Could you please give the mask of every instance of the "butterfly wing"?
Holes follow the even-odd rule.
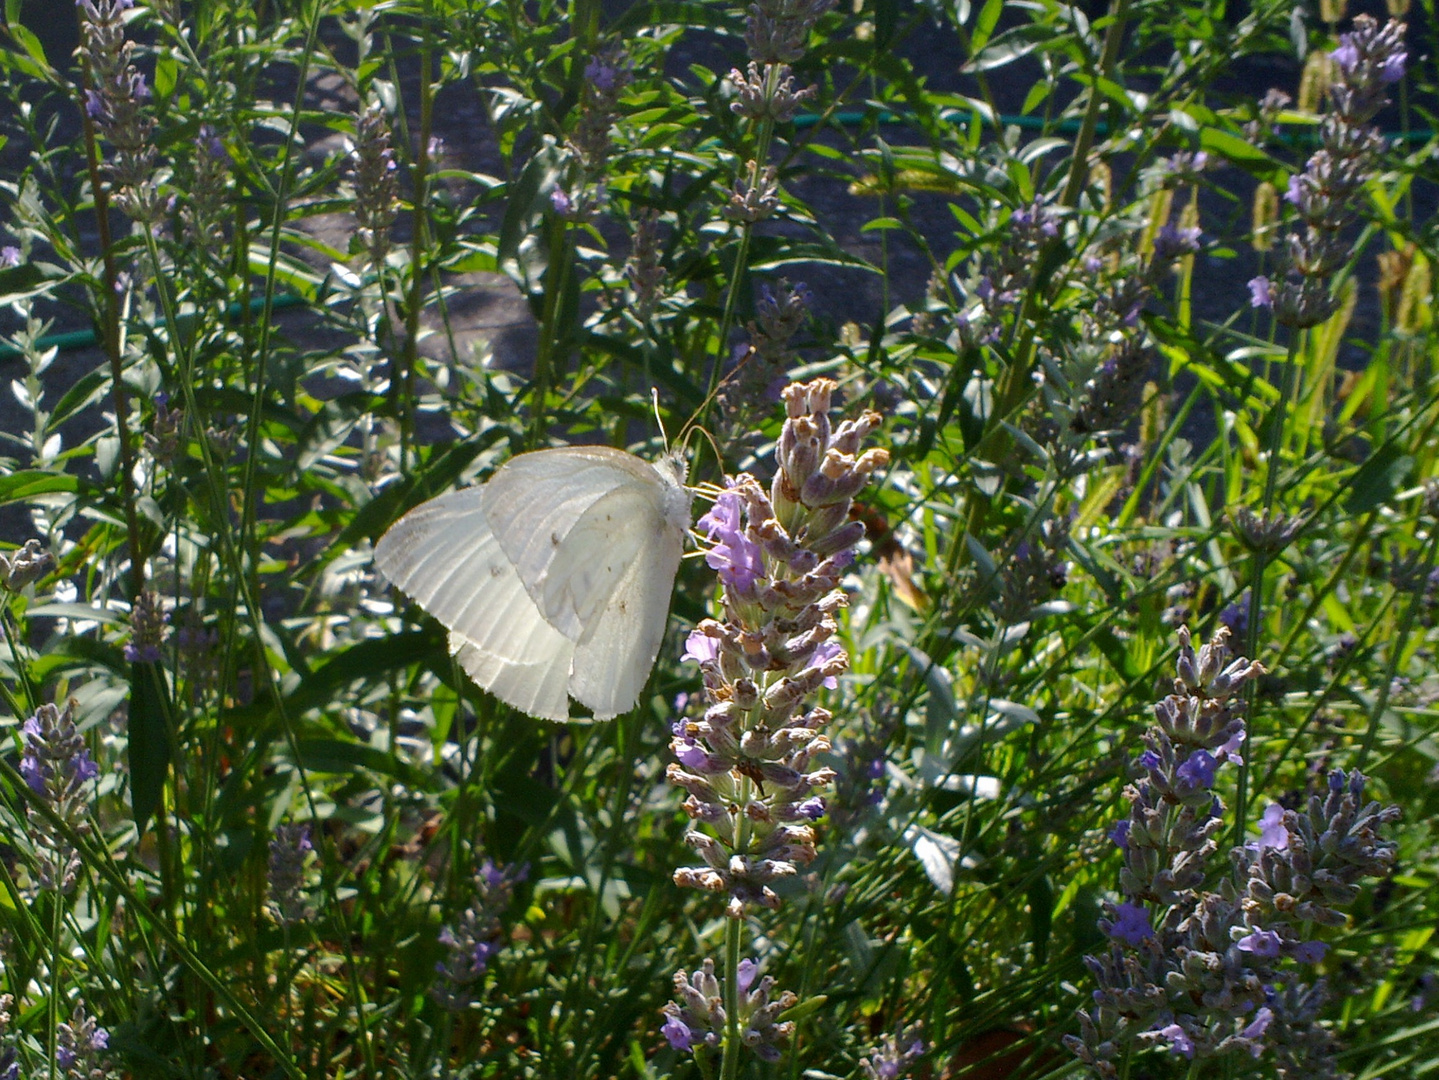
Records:
[[[603,720],[631,710],[648,678],[664,636],[673,586],[681,557],[684,532],[664,514],[657,498],[652,496],[632,509],[643,523],[638,549],[623,567],[618,580],[605,598],[603,606],[590,618],[575,650],[568,687],[570,695],[592,710],[596,719]],[[580,523],[576,527],[575,541],[581,540]]]
[[[633,455],[606,447],[566,447],[520,455],[506,464],[484,488],[483,504],[487,518],[530,595],[546,619],[570,639],[578,641],[609,598],[626,569],[645,542],[650,516],[660,504],[664,483],[653,467]]]
[[[384,576],[450,629],[450,650],[477,683],[507,703],[534,716],[563,722],[569,716],[566,693],[575,645],[541,615],[484,514],[484,488],[472,488],[443,495],[414,509],[391,528],[376,546],[375,563]]]

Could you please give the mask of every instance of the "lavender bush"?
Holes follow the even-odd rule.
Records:
[[[1415,1077],[1436,1071],[1439,767],[1439,401],[1434,392],[1435,19],[1432,4],[934,2],[767,0],[738,4],[36,0],[6,4],[0,37],[0,353],[9,384],[0,432],[0,714],[11,729],[0,802],[0,1077],[678,1078]],[[373,543],[409,509],[544,446],[603,443],[657,460],[665,430],[682,432],[696,512],[659,657],[635,709],[607,724],[538,722],[506,708],[452,662],[443,628],[375,572]]]

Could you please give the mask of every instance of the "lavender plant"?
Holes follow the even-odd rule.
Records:
[[[1059,1072],[1089,1067],[1147,1074],[1424,1077],[1433,1071],[1435,871],[1435,401],[1433,76],[1422,31],[1277,0],[1213,4],[869,4],[614,5],[80,0],[6,5],[0,42],[0,365],[11,364],[0,459],[0,709],[13,741],[0,818],[13,904],[0,903],[0,1075],[493,1076],[529,1080],[790,1072],[887,1078]],[[370,545],[410,504],[479,482],[516,453],[554,443],[605,443],[653,458],[652,425],[714,408],[720,455],[733,469],[676,580],[674,614],[694,632],[665,649],[634,712],[603,725],[538,725],[509,711],[456,671],[439,629],[381,588]],[[1181,685],[1130,750],[1178,625],[1229,627],[1229,638],[1181,648]],[[840,384],[851,420],[824,415]]]
[[[1235,761],[1245,737],[1243,688],[1264,673],[1261,665],[1230,653],[1228,629],[1222,626],[1209,643],[1194,651],[1187,628],[1180,628],[1174,692],[1155,706],[1156,724],[1142,735],[1146,749],[1133,763],[1134,782],[1124,789],[1131,811],[1109,834],[1125,859],[1120,875],[1121,903],[1108,903],[1100,927],[1113,943],[1108,954],[1084,958],[1098,985],[1093,1006],[1080,1011],[1081,1036],[1066,1036],[1066,1044],[1100,1076],[1115,1077],[1134,1051],[1158,1046],[1195,1063],[1239,1051],[1259,1059],[1276,1041],[1280,1075],[1317,1075],[1308,1069],[1335,1070],[1322,1041],[1296,1035],[1296,1027],[1314,1027],[1316,1006],[1324,991],[1308,974],[1330,947],[1312,936],[1314,926],[1343,926],[1364,877],[1382,877],[1395,862],[1396,847],[1378,831],[1400,817],[1399,808],[1364,800],[1365,776],[1334,769],[1327,778],[1327,795],[1312,794],[1303,813],[1272,803],[1260,820],[1260,837],[1230,852],[1232,868],[1226,875],[1211,864],[1224,828],[1222,802],[1214,790],[1222,766]]]

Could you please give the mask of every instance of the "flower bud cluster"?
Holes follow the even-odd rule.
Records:
[[[1066,556],[1069,544],[1069,521],[1063,518],[1048,518],[1015,546],[1013,553],[1001,569],[998,594],[992,605],[998,619],[1004,626],[1013,627],[1030,620],[1034,615],[1035,608],[1047,601],[1066,584],[1068,571]]]
[[[40,541],[32,538],[9,556],[0,553],[0,586],[11,592],[18,592],[52,572],[56,564],[54,556],[43,548]]]
[[[500,867],[485,858],[474,878],[474,899],[455,922],[442,928],[437,940],[446,948],[446,957],[434,965],[438,976],[430,994],[444,1009],[453,1012],[464,1011],[474,1000],[478,985],[492,958],[504,945],[501,917],[512,901],[515,885],[527,878],[527,866]]]
[[[161,647],[168,632],[169,615],[156,594],[147,590],[140,593],[133,605],[130,620],[131,635],[123,650],[124,658],[130,662],[158,663],[162,658]]]
[[[648,207],[637,215],[630,256],[625,267],[625,276],[634,292],[633,306],[636,317],[643,322],[648,320],[657,306],[667,275],[662,262],[662,248],[659,228],[660,212]]]
[[[782,123],[792,120],[801,102],[814,97],[818,87],[812,86],[798,91],[794,91],[791,70],[786,64],[765,63],[762,68],[754,61],[749,62],[746,75],[736,68],[731,70],[729,80],[736,90],[737,98],[730,106],[732,111],[743,118],[753,121],[769,120]]]
[[[924,1053],[925,1045],[921,1036],[922,1028],[917,1024],[892,1035],[884,1036],[880,1044],[869,1057],[862,1058],[859,1063],[866,1080],[899,1080]]]
[[[835,6],[836,0],[757,0],[749,8],[745,38],[750,58],[759,63],[791,63],[801,58],[806,50],[809,32],[821,16]]]
[[[1303,814],[1272,803],[1260,820],[1265,829],[1258,843],[1247,846],[1239,861],[1241,873],[1245,873],[1244,908],[1251,918],[1282,924],[1297,922],[1341,927],[1346,921],[1341,909],[1356,901],[1363,878],[1385,876],[1395,863],[1396,844],[1381,839],[1377,830],[1400,819],[1400,808],[1363,800],[1365,777],[1356,770],[1347,777],[1341,769],[1330,772],[1326,796],[1311,795]]]
[[[723,583],[724,620],[704,619],[689,636],[684,657],[700,662],[708,707],[700,719],[675,723],[672,747],[679,763],[669,765],[668,780],[689,793],[683,808],[697,825],[685,838],[705,863],[676,871],[676,883],[728,895],[728,916],[739,919],[752,906],[775,908],[781,903],[771,883],[793,875],[815,857],[813,821],[826,811],[817,791],[833,781],[834,772],[816,761],[831,745],[823,731],[832,714],[806,701],[823,686],[833,687],[849,661],[836,640],[836,617],[847,601],[838,585],[864,527],[848,519],[851,499],[888,460],[886,451],[860,447],[881,420],[875,413],[832,427],[828,415],[834,382],[821,379],[785,387],[787,415],[776,449],[778,469],[768,492],[748,473],[734,479],[699,523],[711,542],[706,561]]]
[[[133,219],[153,225],[166,207],[160,196],[155,163],[157,150],[153,142],[155,123],[144,108],[153,94],[143,75],[130,62],[134,44],[126,39],[123,12],[134,6],[134,0],[78,0],[82,37],[81,56],[86,68],[89,84],[85,91],[85,111],[109,140],[114,152],[105,169],[116,189],[116,205]]]
[[[755,305],[756,319],[747,325],[751,341],[741,358],[740,365],[726,381],[720,392],[719,401],[727,433],[751,432],[756,426],[755,419],[771,407],[784,383],[784,373],[793,363],[795,354],[788,343],[808,318],[813,296],[805,283],[798,283],[792,287],[783,279],[772,289],[768,284],[761,286],[759,298]]]
[[[172,469],[181,456],[181,437],[184,415],[183,409],[170,409],[168,395],[163,392],[156,397],[154,418],[150,430],[143,435],[143,444],[147,453],[158,463]]]
[[[1248,507],[1241,506],[1230,512],[1231,522],[1239,539],[1251,550],[1273,556],[1286,548],[1298,533],[1302,524],[1298,519],[1280,514],[1257,513]]]
[[[1082,434],[1088,434],[1121,430],[1132,421],[1142,401],[1145,383],[1153,366],[1154,352],[1138,334],[1125,336],[1101,364],[1093,377],[1085,385],[1081,404],[1071,424],[1073,430]]]
[[[569,141],[569,147],[579,158],[587,180],[594,181],[601,177],[608,162],[611,146],[610,131],[619,115],[619,98],[632,80],[632,63],[619,47],[612,47],[590,58],[585,67],[585,81],[579,122]]]
[[[391,228],[398,212],[398,167],[393,149],[391,125],[383,104],[373,103],[357,116],[355,140],[352,155],[355,195],[354,211],[358,226],[351,245],[353,253],[366,252],[374,265],[382,264],[391,246]]]
[[[1209,644],[1194,652],[1187,630],[1181,628],[1175,691],[1155,707],[1155,724],[1142,736],[1146,749],[1135,762],[1136,781],[1124,790],[1132,811],[1109,834],[1125,856],[1119,879],[1123,902],[1108,905],[1099,927],[1113,942],[1108,955],[1084,958],[1098,985],[1092,1007],[1079,1013],[1081,1036],[1066,1036],[1066,1045],[1102,1077],[1112,1077],[1126,1046],[1157,1046],[1193,1061],[1241,1050],[1257,1058],[1272,1046],[1282,1062],[1286,1045],[1315,1041],[1295,1002],[1313,992],[1296,982],[1293,964],[1312,965],[1324,959],[1326,944],[1304,939],[1307,926],[1344,924],[1338,908],[1354,902],[1361,878],[1384,873],[1393,863],[1395,846],[1379,838],[1377,828],[1398,818],[1397,808],[1362,802],[1363,776],[1333,773],[1326,798],[1312,797],[1305,815],[1272,804],[1261,817],[1259,839],[1231,851],[1232,870],[1209,889],[1224,805],[1213,792],[1218,768],[1238,759],[1244,736],[1242,688],[1264,672],[1260,664],[1231,656],[1223,626]]]
[[[68,829],[82,836],[89,834],[87,784],[100,773],[74,721],[75,700],[69,700],[63,711],[52,704],[43,704],[23,726],[24,749],[18,772]],[[77,852],[49,819],[27,803],[29,830],[37,861],[39,889],[67,893],[73,890],[81,864]]]
[[[223,140],[211,124],[202,124],[193,143],[194,153],[193,176],[190,182],[187,201],[180,214],[185,242],[210,251],[218,249],[225,240],[225,223],[230,195],[230,172],[231,158]]]
[[[65,1080],[108,1080],[118,1074],[102,1061],[102,1054],[109,1046],[109,1032],[99,1027],[93,1017],[88,1014],[83,1002],[77,1001],[69,1021],[60,1023],[56,1027],[55,1062]]]
[[[1339,47],[1330,56],[1329,110],[1319,126],[1320,148],[1309,159],[1303,172],[1291,177],[1285,199],[1295,208],[1304,230],[1290,232],[1285,258],[1287,274],[1277,279],[1261,276],[1249,281],[1253,306],[1272,308],[1279,323],[1298,328],[1313,326],[1332,316],[1339,302],[1329,292],[1329,279],[1349,257],[1350,245],[1343,234],[1355,220],[1359,194],[1374,172],[1384,141],[1369,123],[1387,100],[1387,87],[1399,81],[1405,72],[1404,24],[1391,19],[1383,28],[1367,14],[1355,17],[1353,31],[1341,36]]]
[[[724,1005],[723,985],[716,975],[713,959],[706,958],[701,969],[689,975],[682,971],[674,974],[675,995],[680,1001],[667,1003],[661,1010],[667,1019],[660,1031],[675,1050],[690,1051],[703,1047],[713,1049],[721,1045],[728,1018]],[[741,1042],[763,1061],[772,1063],[780,1060],[783,1049],[793,1034],[794,1022],[778,1020],[779,1016],[799,1001],[791,990],[773,995],[775,980],[766,975],[755,985],[758,965],[748,958],[738,964],[737,983],[739,1008],[738,1023]]]
[[[268,910],[275,921],[284,926],[291,926],[310,917],[311,912],[305,896],[306,866],[314,849],[308,825],[282,824],[269,844],[267,881],[269,894]]]
[[[721,211],[726,220],[753,224],[771,217],[779,205],[777,170],[773,165],[760,169],[758,161],[749,161],[744,172],[749,179],[742,178],[737,180],[728,203]]]

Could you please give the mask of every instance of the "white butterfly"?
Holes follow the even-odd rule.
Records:
[[[449,649],[471,677],[499,699],[528,714],[557,722],[569,719],[567,694],[589,708],[600,721],[631,710],[646,682],[664,635],[672,589],[690,520],[691,495],[684,486],[685,465],[678,453],[654,463],[606,446],[577,446],[524,453],[511,459],[483,485],[441,495],[411,510],[378,541],[374,562],[383,575],[449,628]]]

